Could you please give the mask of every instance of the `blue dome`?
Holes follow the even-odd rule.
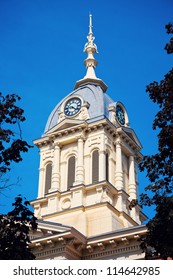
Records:
[[[99,85],[90,84],[79,87],[75,90],[65,97],[64,99],[59,102],[50,115],[47,122],[44,133],[45,134],[56,125],[58,124],[59,120],[59,112],[61,108],[61,107],[68,98],[73,96],[78,96],[82,98],[83,100],[89,104],[88,113],[90,118],[86,121],[92,121],[92,119],[100,118],[101,116],[109,118],[109,114],[108,107],[112,104],[113,106],[114,101],[105,93],[104,93],[102,89]]]

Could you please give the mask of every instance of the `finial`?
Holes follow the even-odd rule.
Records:
[[[88,54],[87,48],[91,47],[93,48],[92,50],[94,54],[95,52],[98,53],[96,44],[94,44],[95,37],[93,36],[92,27],[93,29],[92,22],[92,15],[93,14],[89,13],[89,19],[90,17],[89,22],[89,32],[87,37],[88,41],[85,45],[84,48],[84,52],[87,52]]]
[[[85,78],[96,78],[95,72],[94,69],[96,67],[97,63],[96,59],[94,57],[94,53],[98,53],[96,44],[94,42],[95,38],[93,35],[92,27],[93,29],[92,22],[92,16],[90,12],[89,17],[89,32],[87,37],[88,41],[85,45],[84,48],[84,53],[85,51],[88,55],[87,59],[84,62],[84,63],[87,68],[87,72]]]
[[[89,13],[90,21],[89,30],[89,34],[92,33],[92,26],[93,28],[92,23],[92,15],[93,14]]]
[[[88,41],[85,45],[84,48],[84,53],[85,51],[88,55],[88,56],[84,61],[84,63],[87,69],[86,76],[85,74],[84,78],[76,82],[75,89],[82,85],[90,83],[91,84],[98,85],[102,88],[104,92],[106,91],[107,87],[104,82],[100,79],[96,77],[95,70],[95,69],[97,65],[97,61],[94,57],[94,53],[98,53],[96,44],[94,43],[95,37],[93,36],[93,32],[92,27],[93,29],[92,22],[92,15],[93,14],[89,13],[89,32],[87,37]]]

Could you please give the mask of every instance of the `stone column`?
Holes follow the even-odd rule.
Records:
[[[45,168],[43,166],[43,155],[41,151],[40,152],[40,161],[39,176],[39,181],[38,194],[38,198],[40,198],[44,196],[44,190],[45,186],[44,182]]]
[[[79,137],[78,140],[78,155],[77,159],[76,176],[76,180],[75,184],[79,184],[84,183],[84,139],[81,137]]]
[[[135,167],[134,156],[131,155],[129,158],[129,196],[130,196],[129,200],[132,201],[133,199],[136,200],[137,198],[136,188],[135,171]],[[139,222],[139,215],[137,214],[136,207],[133,207],[130,212],[130,216],[136,221]]]
[[[123,189],[123,174],[122,161],[122,157],[121,142],[122,141],[118,140],[116,142],[116,161],[115,178],[115,188],[116,186],[117,190],[119,190]]]
[[[101,140],[99,155],[99,181],[105,181],[106,179],[106,158],[105,143],[105,136],[103,133]]]
[[[59,143],[55,143],[54,152],[53,164],[52,169],[52,183],[51,187],[50,192],[52,191],[59,190],[60,186],[60,148]]]
[[[91,159],[91,155],[90,153],[86,155],[85,158],[85,171],[84,171],[87,176],[83,175],[85,176],[85,184],[88,185],[92,183],[92,172],[91,168],[92,169]]]
[[[136,187],[135,172],[135,167],[134,156],[131,155],[129,158],[129,190],[130,200],[135,199],[137,199]]]

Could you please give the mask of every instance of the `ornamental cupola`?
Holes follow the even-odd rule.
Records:
[[[87,38],[87,42],[84,47],[84,52],[88,55],[84,62],[86,69],[86,75],[82,79],[77,81],[74,90],[66,95],[55,107],[48,118],[44,132],[40,139],[33,141],[40,148],[40,160],[38,198],[31,203],[35,209],[36,216],[46,221],[62,223],[72,226],[86,236],[92,236],[126,228],[141,224],[141,221],[145,218],[137,202],[138,192],[138,181],[137,172],[138,164],[142,157],[140,151],[142,147],[134,131],[130,128],[128,115],[124,106],[121,102],[113,100],[107,93],[107,86],[101,79],[97,78],[95,71],[97,64],[95,57],[97,53],[97,47],[94,41],[92,21],[92,16],[90,13],[89,20],[89,32]],[[130,211],[129,207],[132,203],[136,206]]]

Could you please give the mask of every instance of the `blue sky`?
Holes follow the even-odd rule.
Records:
[[[173,20],[173,0],[101,0],[97,1],[71,0],[58,1],[54,0],[0,0],[0,91],[4,93],[18,93],[22,99],[19,104],[25,111],[26,121],[22,126],[23,138],[31,144],[33,140],[39,138],[43,132],[49,115],[58,102],[74,89],[75,82],[83,77],[86,72],[83,62],[87,55],[82,50],[87,39],[89,20],[89,11],[93,16],[93,30],[99,53],[96,58],[99,63],[96,71],[97,77],[101,78],[108,86],[107,93],[116,101],[121,101],[127,109],[131,126],[135,131],[143,146],[142,154],[151,154],[157,151],[157,141],[156,132],[152,131],[152,122],[158,109],[156,105],[152,103],[145,91],[146,85],[155,80],[159,82],[172,67],[172,57],[166,54],[164,47],[170,38],[165,31],[165,24]],[[30,200],[37,198],[39,158],[39,153],[36,146],[23,156],[23,161],[12,166],[12,170],[9,175],[11,183],[15,183],[20,177],[20,183],[0,195],[0,212],[6,212],[10,210],[14,197],[20,193]],[[141,193],[148,182],[144,174],[139,174],[139,193]],[[145,214],[152,216],[151,209],[144,209]]]

